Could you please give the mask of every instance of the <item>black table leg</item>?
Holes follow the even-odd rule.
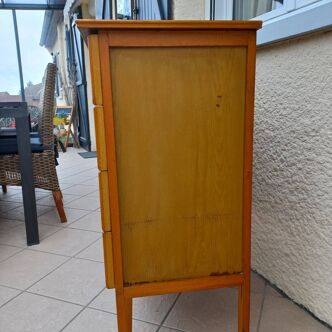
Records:
[[[30,140],[24,138],[29,137],[29,124],[28,117],[17,117],[16,120],[17,137],[18,151],[20,159],[21,172],[22,190],[24,206],[25,223],[26,227],[27,243],[28,246],[39,244],[39,237],[36,204],[35,191],[33,183],[32,156],[31,149]]]

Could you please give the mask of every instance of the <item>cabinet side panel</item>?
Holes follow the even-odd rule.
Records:
[[[243,168],[243,150],[245,105],[246,47],[179,47],[175,48],[114,48],[110,50],[113,94],[113,105],[115,132],[123,265],[125,283],[130,284],[242,272]]]

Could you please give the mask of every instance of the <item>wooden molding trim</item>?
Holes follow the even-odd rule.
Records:
[[[125,297],[131,298],[165,294],[181,292],[195,291],[200,290],[208,289],[229,287],[234,286],[241,286],[243,283],[243,274],[234,274],[232,275],[210,276],[209,277],[195,278],[171,281],[140,284],[124,287],[124,293]]]
[[[114,20],[77,20],[76,23],[81,32],[82,36],[86,40],[88,35],[96,33],[102,30],[106,31],[115,30],[129,30],[133,29],[146,30],[259,30],[262,26],[262,21],[233,21],[229,20],[221,21],[202,21],[178,20],[150,21],[138,21],[132,20],[128,21]]]

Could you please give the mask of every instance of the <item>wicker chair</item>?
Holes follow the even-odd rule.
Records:
[[[40,105],[41,111],[37,136],[39,136],[41,143],[41,148],[37,149],[32,148],[32,157],[34,181],[35,188],[40,188],[46,190],[52,191],[54,199],[61,222],[67,221],[63,205],[62,195],[59,184],[56,170],[54,146],[53,123],[54,110],[55,106],[55,96],[54,98],[56,71],[57,69],[55,64],[49,63],[46,68],[43,83],[43,88],[41,101]],[[6,185],[21,185],[21,178],[19,160],[19,154],[4,154],[0,155],[0,183],[4,192],[7,191]],[[32,138],[35,133],[31,133]]]

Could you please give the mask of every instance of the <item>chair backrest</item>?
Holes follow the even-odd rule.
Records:
[[[43,145],[47,146],[51,146],[54,144],[53,125],[53,120],[55,109],[55,89],[56,73],[57,69],[56,65],[52,63],[48,63],[45,72],[43,80],[43,86],[40,103],[41,112],[39,118],[38,130],[42,139]]]

